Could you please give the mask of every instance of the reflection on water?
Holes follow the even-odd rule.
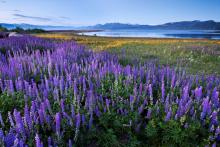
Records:
[[[93,32],[89,32],[83,33],[84,35],[95,36],[95,35],[97,36],[116,37],[137,37],[162,38],[197,38],[216,39],[220,39],[220,31],[201,30],[162,30],[103,30],[105,31]]]

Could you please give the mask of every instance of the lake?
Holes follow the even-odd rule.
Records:
[[[81,35],[97,36],[116,37],[140,37],[157,38],[189,38],[208,39],[220,39],[220,31],[202,30],[139,30],[141,29],[137,30],[129,29],[131,30],[106,30],[94,32],[88,32],[78,33]]]

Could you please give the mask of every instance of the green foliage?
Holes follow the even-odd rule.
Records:
[[[7,32],[8,31],[7,28],[4,27],[0,25],[0,32]]]
[[[0,94],[0,110],[3,116],[3,118],[6,118],[7,114],[9,111],[12,112],[13,112],[14,109],[17,109],[19,111],[23,111],[25,104],[24,95],[21,93],[14,93],[14,95],[10,95],[6,93],[2,93],[4,94]]]
[[[204,146],[209,143],[208,142],[208,131],[201,126],[199,122],[195,121],[194,122],[189,124],[187,128],[181,125],[181,123],[177,121],[173,120],[172,120],[168,122],[159,121],[158,119],[153,119],[151,120],[150,120],[145,129],[145,133],[144,137],[146,138],[148,144],[154,146],[190,146],[188,147],[193,146],[191,147],[198,146]],[[203,139],[206,138],[207,140]]]
[[[46,31],[42,29],[28,29],[24,32],[29,33],[45,33]]]
[[[11,30],[12,32],[23,33],[26,31],[24,29],[20,27],[16,27],[16,28]]]
[[[42,33],[47,32],[45,30],[41,29],[28,29],[26,30],[20,27],[16,27],[16,28],[11,30],[12,32],[23,33],[29,33],[27,34],[34,33]]]

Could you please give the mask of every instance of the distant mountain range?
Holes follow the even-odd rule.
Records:
[[[23,23],[21,24],[14,24],[4,23],[0,23],[0,25],[8,29],[16,29],[14,28],[19,27],[25,29],[38,29],[53,30],[63,30],[72,29],[70,30],[74,29],[77,29],[77,27],[69,26],[58,26],[42,25],[35,25]]]
[[[113,23],[100,24],[93,26],[88,27],[88,28],[93,29],[107,29],[111,30],[120,29],[151,29],[174,30],[220,30],[220,22],[216,22],[212,20],[206,21],[201,21],[195,20],[197,21],[185,21],[177,22],[167,23],[160,25],[147,25],[131,24]]]
[[[14,29],[12,28],[20,27],[26,29],[32,29],[36,28],[48,30],[77,30],[81,29],[94,30],[107,30],[126,29],[152,29],[173,30],[220,30],[220,22],[216,22],[212,20],[206,21],[202,21],[197,20],[193,21],[185,21],[177,22],[167,23],[160,25],[146,25],[134,24],[114,23],[99,24],[92,26],[84,26],[80,27],[68,26],[45,26],[41,25],[21,24],[12,24],[0,23],[0,25],[9,29]]]

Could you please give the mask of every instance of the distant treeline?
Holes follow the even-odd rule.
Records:
[[[15,32],[23,34],[26,33],[42,33],[47,32],[45,30],[41,29],[36,29],[38,28],[34,29],[25,29],[18,27],[17,27],[14,29],[10,29],[10,30],[0,25],[0,32]]]

